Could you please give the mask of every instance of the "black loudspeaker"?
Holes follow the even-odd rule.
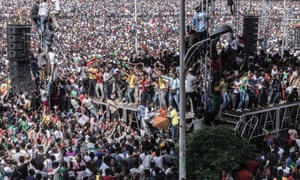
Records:
[[[31,30],[31,26],[27,25],[8,25],[7,30],[7,34],[8,50],[7,50],[9,62],[9,74],[11,82],[12,93],[18,93],[33,90],[35,85],[33,81],[31,76],[30,61],[30,48]]]
[[[18,77],[23,76],[30,76],[31,74],[30,75],[31,70],[30,68],[30,64],[26,62],[10,62],[9,67],[10,76],[14,76]]]
[[[31,79],[30,75],[29,73],[28,77],[17,77],[19,76],[13,77],[11,79],[11,83],[12,93],[14,94],[18,94],[22,92],[28,92],[35,89],[35,85]]]
[[[259,16],[244,16],[243,29],[243,35],[245,42],[245,52],[248,54],[257,54],[257,46],[258,34],[258,30]]]
[[[9,50],[8,53],[8,55],[11,60],[15,60],[20,61],[20,59],[24,59],[24,57],[26,61],[26,56],[28,56],[28,52],[21,50]],[[28,58],[27,59],[28,61]]]
[[[13,94],[14,93],[19,93],[21,92],[33,90],[35,85],[34,81],[32,79],[31,74],[30,63],[29,63],[26,61],[9,61],[9,71],[11,79],[11,85]]]
[[[22,61],[26,60],[29,61],[30,44],[31,34],[31,26],[27,25],[10,25],[12,24],[8,25],[7,30],[8,54],[8,59],[11,61]]]
[[[24,48],[24,44],[22,43],[9,43],[8,45],[8,49],[11,50],[23,50]]]
[[[23,35],[24,31],[28,31],[29,30],[30,32],[30,26],[26,25],[18,25],[10,24],[12,25],[8,25],[7,30],[7,34],[10,35]]]

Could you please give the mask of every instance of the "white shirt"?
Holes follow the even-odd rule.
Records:
[[[55,53],[53,52],[48,52],[48,54],[49,60],[51,65],[56,64]]]
[[[103,81],[105,82],[109,80],[110,76],[111,75],[107,72],[104,72],[103,77]]]
[[[240,81],[236,80],[234,82],[234,86],[237,87],[241,86],[240,85]],[[233,93],[238,94],[240,92],[239,89],[240,88],[234,88],[233,91]]]
[[[105,169],[110,168],[106,163],[102,162],[99,169],[102,171],[102,176],[106,176]]]
[[[93,108],[93,105],[90,98],[84,98],[84,100],[82,102],[83,105],[89,110]]]
[[[55,9],[56,11],[60,11],[61,10],[60,5],[60,0],[55,0]]]
[[[146,170],[147,169],[151,168],[151,162],[152,158],[151,154],[148,154],[144,156],[142,160],[142,158],[141,156],[143,166]]]
[[[154,162],[156,167],[158,167],[163,170],[164,170],[163,161],[163,160],[162,156],[155,156],[154,158],[153,156],[153,160]]]
[[[47,2],[42,2],[41,4],[40,2],[38,15],[41,16],[48,16],[49,10],[49,6]]]
[[[44,167],[44,169],[47,170],[45,171],[52,170],[52,161],[49,159],[45,159],[43,163]]]
[[[46,90],[42,89],[40,89],[41,99],[41,101],[48,101],[48,92]]]
[[[25,154],[21,152],[17,152],[19,153],[16,153],[12,155],[12,159],[17,162],[19,162],[19,159],[20,157],[25,155]]]
[[[196,79],[196,77],[189,73],[186,75],[185,84],[185,89],[186,93],[194,92],[195,88],[194,90],[194,82]]]

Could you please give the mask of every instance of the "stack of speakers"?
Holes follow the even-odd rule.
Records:
[[[9,76],[11,80],[12,93],[18,93],[26,91],[32,90],[34,84],[31,77],[30,58],[30,51],[31,27],[27,25],[8,25],[7,30],[8,53],[9,67]]]
[[[257,50],[258,34],[258,29],[259,17],[257,16],[244,16],[243,29],[243,36],[245,40],[245,53],[248,54],[257,54]]]

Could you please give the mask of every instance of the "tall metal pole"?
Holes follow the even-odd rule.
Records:
[[[265,44],[267,36],[266,35],[266,27],[267,23],[266,22],[268,17],[267,16],[268,12],[267,14],[268,10],[267,10],[268,8],[266,0],[264,0],[264,4],[263,2],[264,6],[262,7],[265,7],[261,10],[263,10],[263,25],[262,40],[263,38],[262,44],[262,48],[265,52],[266,48],[266,44]]]
[[[186,178],[186,141],[185,116],[185,71],[184,73],[185,65],[184,59],[185,53],[185,0],[181,0],[180,3],[180,104],[179,109],[180,119],[179,136],[180,134],[179,141],[179,179],[181,180],[185,180]]]
[[[284,7],[283,22],[283,27],[282,42],[281,56],[283,59],[284,53],[285,44],[286,42],[285,43],[286,38],[285,40],[286,34],[286,0],[284,0]]]
[[[133,28],[136,28],[135,37],[135,53],[137,56],[138,46],[138,41],[137,37],[138,33],[137,20],[137,0],[135,0],[134,6],[135,16],[135,26],[134,24],[135,27]]]

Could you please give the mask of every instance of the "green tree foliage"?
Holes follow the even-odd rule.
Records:
[[[220,179],[220,176],[223,169],[232,170],[234,171],[239,169],[241,164],[253,159],[256,157],[256,149],[255,145],[251,144],[247,141],[237,136],[233,130],[225,126],[212,126],[208,127],[205,127],[202,129],[188,135],[187,140],[186,148],[187,172],[187,179]]]

